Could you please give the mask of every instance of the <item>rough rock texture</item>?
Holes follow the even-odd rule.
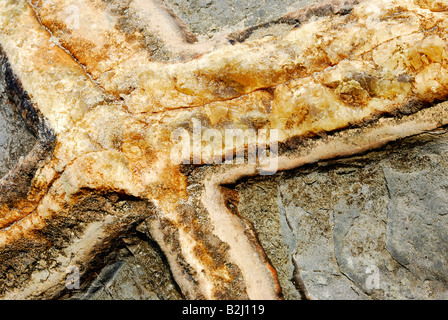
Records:
[[[32,135],[26,127],[24,122],[9,103],[6,93],[5,82],[0,83],[0,178],[12,169],[19,159],[29,153],[36,142],[36,138]]]
[[[117,246],[103,261],[104,267],[101,265],[93,280],[83,282],[84,286],[74,291],[70,291],[62,298],[88,300],[177,300],[183,298],[180,291],[172,278],[167,262],[156,243],[137,232],[137,233],[123,239],[122,243]]]
[[[363,298],[442,297],[445,291],[444,254],[437,253],[443,249],[444,225],[443,181],[433,184],[434,173],[442,171],[429,166],[405,171],[402,157],[385,150],[383,157],[356,165],[325,164],[333,159],[349,158],[413,136],[419,139],[448,125],[448,24],[447,1],[439,0],[326,1],[285,14],[273,10],[273,21],[208,39],[199,39],[163,0],[78,1],[4,0],[0,3],[0,43],[5,92],[38,140],[30,153],[0,180],[0,297],[9,299],[88,298],[125,298],[253,299],[357,297]],[[83,287],[74,293],[66,281],[75,267]],[[297,173],[284,173],[254,184],[243,179],[298,169]],[[263,184],[271,195],[262,200],[253,189],[263,190]],[[406,150],[409,140],[395,144]],[[147,253],[145,258],[136,258],[135,253]],[[431,185],[434,193],[421,193]],[[241,139],[229,137],[239,131]],[[133,284],[129,275],[141,280]]]
[[[166,0],[167,3],[173,10],[188,26],[193,32],[199,36],[204,36],[213,37],[217,34],[228,33],[271,22],[283,16],[292,11],[298,10],[304,6],[320,2],[319,0],[284,0],[280,1],[264,0],[259,1],[235,0],[195,0],[191,1],[183,0]],[[276,29],[270,31],[276,32]]]
[[[351,158],[324,162],[278,175],[274,177],[250,179],[238,184],[236,188],[240,195],[239,210],[243,216],[253,222],[261,242],[277,271],[287,299],[296,299],[301,297],[292,282],[295,258],[307,292],[312,299],[448,299],[446,239],[448,235],[447,204],[448,136],[444,130],[432,134],[424,134],[395,143],[382,150]],[[378,272],[378,287],[368,285],[374,270]]]

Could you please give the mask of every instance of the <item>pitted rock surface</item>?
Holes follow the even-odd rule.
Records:
[[[246,213],[242,181],[253,177],[295,170],[384,148],[391,143],[404,149],[408,138],[436,134],[448,124],[447,98],[448,94],[448,3],[444,0],[325,1],[284,14],[276,10],[272,20],[207,39],[196,36],[163,0],[102,1],[98,0],[57,1],[29,0],[0,2],[0,45],[5,90],[10,101],[38,140],[34,146],[0,181],[0,297],[12,299],[45,299],[71,296],[66,282],[68,269],[77,268],[82,285],[79,295],[93,298],[101,280],[113,285],[113,278],[140,262],[130,260],[129,268],[110,258],[137,231],[158,245],[157,254],[171,272],[164,279],[165,291],[140,291],[141,297],[182,297],[190,299],[243,299],[328,298],[346,293],[348,297],[375,298],[443,295],[445,273],[437,254],[424,254],[428,250],[440,251],[444,234],[444,181],[434,184],[431,177],[442,170],[443,159],[432,158],[428,167],[406,171],[381,161],[384,184],[370,191],[369,183],[360,186],[359,178],[368,180],[369,174],[361,169],[349,186],[342,184],[346,197],[336,191],[316,213],[294,197],[298,181],[283,179],[268,200],[262,223],[280,231],[271,237],[282,250],[273,258],[270,244],[263,241],[263,227]],[[409,272],[403,282],[425,277],[424,287],[406,293],[393,283],[398,278],[394,272],[405,272],[397,264]],[[378,278],[366,278],[361,262],[368,263],[373,276],[385,273],[390,292],[371,291]],[[355,171],[350,166],[327,173],[348,177]],[[248,134],[247,139],[221,139],[230,133]],[[319,295],[317,287],[327,284],[334,291]],[[316,194],[302,194],[311,206]],[[423,193],[423,188],[435,187],[434,193]],[[424,237],[408,230],[425,230]],[[136,287],[126,285],[128,296]],[[316,239],[312,246],[305,243],[306,239]],[[314,265],[326,262],[321,271]],[[387,251],[391,258],[381,263]],[[364,203],[370,193],[377,196]],[[402,210],[405,203],[414,209]],[[258,158],[251,162],[254,149]],[[409,247],[398,245],[405,240]]]

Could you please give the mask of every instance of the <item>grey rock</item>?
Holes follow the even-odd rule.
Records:
[[[448,282],[448,252],[447,248],[448,238],[448,205],[447,172],[444,161],[433,159],[427,163],[428,168],[422,171],[404,172],[397,171],[391,168],[384,168],[385,175],[391,199],[388,210],[387,231],[387,248],[398,262],[422,278],[438,280]]]
[[[448,299],[447,265],[448,255],[446,248],[448,233],[447,213],[448,205],[447,189],[448,177],[448,133],[426,134],[403,140],[381,150],[373,151],[361,156],[325,162],[268,177],[248,179],[235,186],[240,195],[239,212],[253,223],[263,247],[278,273],[285,299],[302,299],[291,280],[295,268],[291,258],[295,257],[299,271],[309,296],[313,299]]]
[[[4,176],[18,161],[22,157],[30,152],[36,141],[36,139],[26,127],[25,123],[17,113],[13,110],[13,106],[9,102],[5,90],[4,77],[1,77],[0,84],[0,178]]]
[[[240,0],[167,0],[166,2],[173,10],[187,25],[191,31],[200,36],[211,37],[216,34],[224,32],[228,33],[268,22],[280,17],[291,11],[296,10],[310,4],[317,3],[323,0],[284,0],[280,1],[262,0],[248,0],[244,1]]]
[[[94,280],[86,283],[78,292],[70,293],[69,299],[88,300],[178,300],[183,298],[170,273],[169,268],[161,252],[157,247],[154,242],[147,238],[137,235],[138,233],[123,240],[125,243],[122,248],[113,252],[105,259],[106,263]]]

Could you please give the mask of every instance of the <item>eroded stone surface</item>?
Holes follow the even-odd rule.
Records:
[[[434,151],[425,155],[426,164],[419,170],[412,171],[408,170],[394,170],[394,168],[385,168],[384,173],[391,198],[387,218],[388,225],[387,236],[387,248],[399,263],[405,266],[420,277],[430,280],[437,280],[447,283],[447,269],[446,265],[447,255],[445,244],[448,234],[446,182],[446,163],[443,155],[446,151],[446,144],[435,145]]]
[[[215,0],[196,0],[192,1],[178,0],[168,0],[167,2],[174,11],[189,27],[193,32],[199,35],[211,37],[217,33],[228,33],[250,27],[267,23],[279,18],[288,13],[296,10],[307,5],[319,2],[318,0],[303,0],[269,1]]]
[[[67,298],[71,299],[94,300],[173,300],[183,299],[171,275],[166,261],[155,243],[141,234],[137,232],[134,236],[130,236],[124,239],[122,244],[118,245],[116,250],[103,260],[108,262],[98,273],[97,277],[89,284],[88,282],[84,283],[84,287],[79,289],[78,292],[67,292]]]
[[[36,141],[36,138],[29,132],[20,116],[16,114],[5,92],[5,86],[3,82],[0,82],[0,178],[4,176],[8,172],[9,172],[18,161],[20,157],[24,157],[32,148]]]
[[[286,298],[293,299],[301,297],[291,281],[294,267],[291,258],[295,257],[306,288],[312,299],[448,299],[448,288],[446,278],[446,235],[448,231],[446,215],[446,188],[448,161],[446,154],[448,135],[444,133],[439,135],[423,135],[394,144],[385,150],[350,159],[323,163],[269,178],[249,180],[237,186],[240,197],[239,212],[254,223],[263,246],[279,274]],[[371,277],[378,270],[378,288]]]
[[[290,293],[284,277],[296,235],[312,233],[290,225],[289,248],[277,258],[284,261],[274,268],[253,228],[236,210],[237,194],[229,187],[242,178],[266,172],[269,162],[205,165],[239,149],[251,147],[250,142],[239,141],[235,147],[222,144],[219,139],[197,141],[197,125],[224,137],[227,129],[275,129],[278,135],[271,134],[271,144],[280,143],[278,170],[283,171],[334,158],[352,156],[410,136],[433,130],[448,124],[446,103],[439,103],[448,97],[447,56],[447,12],[443,10],[444,0],[434,7],[431,1],[362,1],[330,1],[308,10],[289,13],[288,21],[301,21],[301,26],[273,36],[251,39],[242,34],[209,42],[196,42],[160,0],[119,2],[135,11],[108,9],[101,0],[76,1],[80,22],[75,28],[72,13],[65,10],[70,1],[5,1],[0,4],[0,42],[16,80],[9,88],[12,94],[28,98],[30,114],[39,119],[39,137],[44,129],[57,135],[55,145],[46,158],[36,157],[35,170],[26,176],[33,181],[12,206],[8,201],[1,202],[0,241],[3,276],[0,280],[0,296],[8,298],[58,297],[63,290],[67,266],[78,265],[83,279],[87,277],[96,259],[108,253],[122,236],[144,221],[146,234],[158,243],[184,296],[195,299],[277,299]],[[337,292],[344,292],[350,281],[359,282],[359,272],[348,261],[345,243],[361,219],[361,211],[348,198],[340,198],[334,209],[334,236],[320,239],[322,253],[334,243],[335,258],[346,278],[330,279]],[[173,160],[172,153],[177,144],[172,138],[173,131],[183,128],[189,137],[181,142],[204,147],[199,157],[191,150]],[[282,193],[281,205],[283,209],[282,232],[287,234],[288,216],[305,213],[287,204],[287,193]],[[24,246],[34,248],[25,255],[38,259],[20,268]],[[11,193],[16,175],[9,175],[8,185],[2,181],[1,187]],[[196,166],[183,166],[187,159],[194,159]],[[329,271],[336,272],[336,267],[328,264]],[[139,19],[127,24],[139,12]],[[154,25],[154,19],[167,22]],[[328,262],[330,253],[321,257]],[[303,267],[298,253],[297,264]],[[309,255],[309,262],[317,257]]]

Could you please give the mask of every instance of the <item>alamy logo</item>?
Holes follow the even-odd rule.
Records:
[[[171,141],[175,142],[175,146],[172,148],[170,156],[173,163],[194,164],[233,164],[237,165],[242,164],[253,164],[259,166],[261,175],[268,175],[275,174],[278,169],[278,130],[274,129],[261,129],[257,130],[253,129],[226,129],[222,131],[215,129],[204,129],[199,119],[192,119],[192,131],[182,128],[175,129],[171,136]]]

